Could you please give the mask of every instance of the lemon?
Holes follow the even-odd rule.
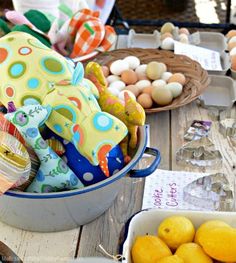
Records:
[[[229,227],[217,227],[208,230],[201,234],[199,238],[200,244],[206,253],[213,258],[222,261],[235,262],[236,260],[236,229]]]
[[[144,236],[140,236],[136,237],[135,241],[132,247],[131,252],[133,263],[154,263],[160,258],[172,255],[172,253],[168,247],[161,239],[156,236],[148,235]]]
[[[179,256],[175,255],[171,255],[173,256],[164,257],[156,261],[155,263],[184,263],[183,258],[182,260]]]
[[[183,216],[172,216],[163,220],[159,226],[158,231],[158,236],[167,244],[169,248],[173,249],[177,249],[181,244],[189,242],[192,242],[195,234],[195,230],[193,225],[191,221],[187,218]]]
[[[184,260],[184,263],[213,263],[213,261],[203,250],[198,244],[194,243],[186,243],[179,246],[175,253],[177,255]]]
[[[203,233],[208,230],[216,227],[231,227],[228,224],[223,221],[219,220],[211,220],[207,221],[200,225],[201,226],[197,229],[194,240],[195,243],[200,244],[200,239],[202,235],[202,233]]]

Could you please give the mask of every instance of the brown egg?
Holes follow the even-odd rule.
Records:
[[[134,85],[129,85],[125,87],[124,90],[127,90],[133,93],[135,96],[136,97],[139,95],[140,91],[138,87]]]
[[[124,71],[121,73],[121,80],[125,82],[125,83],[129,85],[129,84],[133,84],[137,82],[138,79],[136,74],[133,70],[129,69]]]
[[[152,92],[153,86],[147,86],[149,87],[144,87],[146,88],[142,89],[142,93],[145,93],[150,95],[150,97]]]
[[[185,74],[179,73],[175,73],[168,79],[168,83],[175,82],[177,82],[183,85],[185,84],[186,80],[185,76],[183,75]]]
[[[170,90],[164,87],[155,88],[155,86],[152,91],[152,99],[158,104],[162,106],[166,105],[172,102],[173,98],[173,96]]]
[[[236,42],[230,42],[232,43],[228,43],[227,48],[228,46],[228,51],[231,51],[235,46],[236,48]]]
[[[137,101],[144,109],[147,109],[152,107],[153,103],[152,99],[150,95],[146,93],[142,93],[142,94],[138,96]]]
[[[102,66],[102,70],[105,77],[108,77],[110,72],[108,67],[106,66]]]
[[[233,55],[231,58],[231,69],[235,71],[236,71],[236,55]]]
[[[180,28],[179,30],[179,34],[184,34],[189,35],[190,33],[188,29],[186,28]]]
[[[231,30],[226,34],[226,38],[230,39],[231,38],[234,36],[236,36],[236,30]]]
[[[173,37],[173,35],[169,32],[165,32],[167,33],[162,34],[160,39],[163,40],[168,37],[174,38]]]

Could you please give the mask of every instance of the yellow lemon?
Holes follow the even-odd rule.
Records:
[[[202,234],[210,229],[217,227],[231,227],[228,224],[223,221],[219,220],[211,220],[207,221],[200,225],[201,226],[197,229],[194,240],[195,243],[200,244],[200,241]]]
[[[133,263],[154,263],[160,258],[172,255],[172,253],[168,247],[161,239],[156,236],[148,235],[144,236],[139,236],[136,238],[131,250],[131,252]]]
[[[203,250],[198,244],[194,243],[186,243],[179,246],[175,253],[177,255],[184,260],[184,263],[213,263],[213,261]]]
[[[201,238],[199,239],[200,243],[200,244],[206,253],[213,258],[222,261],[235,262],[236,260],[236,229],[229,227],[231,228],[223,227],[217,227],[208,230],[201,234]]]
[[[187,218],[183,216],[172,216],[163,220],[159,226],[158,231],[158,236],[167,244],[169,248],[173,249],[177,249],[181,244],[189,242],[192,242],[195,234],[195,230],[193,225],[191,221]]]
[[[176,255],[172,255],[172,256],[165,257],[160,259],[155,262],[156,263],[184,263],[184,260],[180,258],[180,257]]]

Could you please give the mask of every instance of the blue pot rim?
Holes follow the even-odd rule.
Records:
[[[12,197],[30,199],[53,199],[69,197],[87,193],[92,191],[97,190],[110,184],[120,179],[126,175],[138,162],[141,158],[146,148],[147,140],[147,126],[141,126],[143,127],[139,127],[139,130],[140,140],[138,148],[131,162],[124,167],[124,168],[114,175],[109,178],[102,181],[98,183],[79,189],[60,192],[54,193],[56,192],[50,193],[33,193],[19,192],[10,190],[4,193],[4,196],[8,196]]]

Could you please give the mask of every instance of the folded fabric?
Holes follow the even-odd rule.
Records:
[[[15,126],[9,121],[4,117],[4,114],[0,113],[0,131],[2,131],[6,132],[10,134],[16,138],[18,140],[24,145],[25,145],[25,143],[24,139],[19,132]]]
[[[21,108],[14,112],[6,114],[5,117],[15,125],[24,138],[27,143],[32,147],[39,158],[41,162],[39,169],[35,178],[28,188],[25,190],[28,192],[34,192],[38,193],[49,192],[53,192],[62,190],[75,189],[83,187],[83,185],[77,177],[69,168],[66,164],[48,145],[43,139],[38,129],[47,119],[51,112],[51,107],[44,107],[40,105],[29,105]]]
[[[18,186],[24,183],[28,180],[30,174],[31,166],[29,155],[25,147],[14,137],[6,132],[0,131],[0,194],[2,194],[8,190],[13,187]]]
[[[99,96],[96,86],[90,81],[84,78],[83,65],[78,63],[74,69],[74,65],[70,60],[65,58],[53,50],[48,48],[35,38],[28,34],[20,32],[12,32],[0,39],[0,101],[6,106],[9,101],[13,101],[16,107],[19,108],[24,105],[42,104],[52,106],[52,111],[45,124],[57,134],[67,140],[73,142],[78,151],[90,161],[94,166],[105,162],[107,153],[125,137],[127,133],[127,128],[124,123],[117,118],[108,113],[101,111],[96,98]]]

